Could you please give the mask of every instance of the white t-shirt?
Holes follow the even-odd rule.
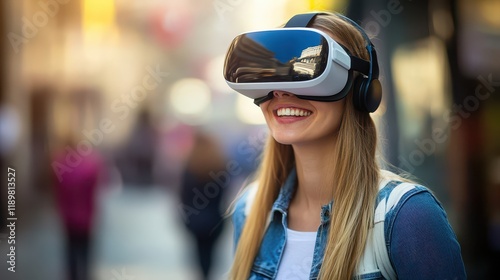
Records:
[[[287,239],[281,261],[279,265],[276,280],[298,280],[309,279],[312,263],[315,244],[317,232],[301,232],[287,229]]]

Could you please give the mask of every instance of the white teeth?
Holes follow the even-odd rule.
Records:
[[[277,110],[277,115],[280,116],[307,116],[311,115],[311,112],[306,110],[295,108],[281,108]]]

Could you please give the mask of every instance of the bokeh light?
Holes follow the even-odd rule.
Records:
[[[202,80],[194,78],[186,78],[179,80],[173,84],[170,90],[170,105],[176,115],[181,119],[192,124],[199,124],[207,121],[207,118],[210,110],[211,94],[209,86]]]
[[[238,119],[242,122],[247,124],[258,125],[265,124],[265,119],[260,108],[253,103],[253,100],[240,94],[238,94],[235,107]]]

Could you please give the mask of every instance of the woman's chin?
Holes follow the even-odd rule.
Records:
[[[291,145],[305,141],[304,137],[296,134],[297,133],[291,133],[288,131],[289,132],[278,133],[274,133],[272,134],[274,139],[279,143],[285,145]]]

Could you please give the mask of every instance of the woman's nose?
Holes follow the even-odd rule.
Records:
[[[275,97],[290,97],[294,95],[288,92],[280,91],[277,90],[273,91],[274,98]]]

